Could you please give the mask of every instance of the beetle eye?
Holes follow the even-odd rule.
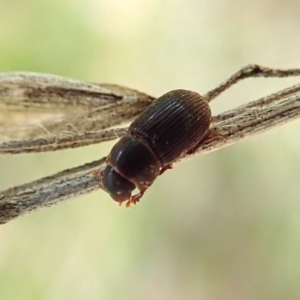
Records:
[[[108,166],[106,166],[106,167],[103,174],[102,181],[102,185],[104,190],[109,193],[112,198],[116,201],[118,202],[122,202],[130,199],[132,191],[135,189],[135,185],[131,182],[126,179],[116,172],[112,167]]]

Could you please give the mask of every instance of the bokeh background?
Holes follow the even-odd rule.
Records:
[[[0,299],[87,299],[156,299],[300,299],[300,169],[299,130],[300,122],[296,121],[220,151],[182,163],[160,177],[138,205],[131,209],[120,208],[102,191],[76,198],[52,208],[39,211],[8,223],[0,228]],[[243,66],[251,63],[280,68],[300,67],[300,2],[290,0],[226,0],[220,1],[200,0],[166,0],[162,1],[140,0],[51,0],[0,0],[0,72],[20,70],[51,73],[89,81],[121,84],[158,96],[172,89],[185,88],[204,93]],[[0,188],[4,189],[19,184],[97,159],[107,154],[112,144],[108,144],[44,154],[32,154],[0,157]],[[283,88],[300,81],[295,79],[254,79],[241,83],[212,103],[213,112],[217,113]]]

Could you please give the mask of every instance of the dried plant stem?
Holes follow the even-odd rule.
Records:
[[[96,170],[103,169],[105,164],[105,158],[95,162],[62,172],[53,176],[24,185],[14,189],[9,189],[0,194],[0,223],[5,223],[13,218],[45,206],[49,206],[72,197],[91,192],[94,190],[99,190],[98,180],[92,173]],[[208,139],[197,151],[196,155],[202,155],[225,147],[247,138],[253,136],[282,124],[289,122],[300,117],[300,92],[292,96],[288,96],[265,103],[264,98],[260,101],[251,102],[246,107],[242,106],[233,111],[239,111],[238,115],[222,120],[227,113],[221,114],[217,117],[220,121],[214,124],[211,129],[212,133],[217,133],[216,138]],[[179,160],[191,158],[193,156],[184,156]]]
[[[41,111],[43,107],[52,112],[58,108],[63,109],[66,116],[63,121],[43,123],[48,128],[41,128],[44,135],[40,136],[36,128],[23,129],[23,139],[0,143],[0,153],[5,154],[50,151],[88,145],[114,139],[125,135],[127,128],[112,129],[108,128],[129,121],[151,103],[153,98],[143,93],[127,88],[114,85],[101,85],[85,83],[60,77],[27,73],[19,73],[8,75],[0,75],[0,103],[6,111],[12,110]],[[210,134],[194,155],[183,155],[175,163],[199,155],[210,153],[298,118],[300,118],[300,84],[298,84],[213,117],[210,129]],[[47,207],[76,196],[99,190],[99,178],[92,173],[105,168],[105,156],[101,159],[75,168],[69,169],[41,179],[0,192],[0,224],[42,207]],[[210,101],[239,81],[251,77],[280,77],[300,75],[300,69],[281,70],[268,68],[256,65],[248,65],[234,74],[223,83],[203,96]],[[0,127],[0,133],[6,134],[11,139],[18,131]],[[64,132],[65,126],[70,120],[74,124],[78,125],[73,132]],[[74,113],[80,114],[81,118],[73,117]],[[87,126],[82,130],[81,125]],[[47,132],[50,127],[52,132]]]
[[[269,68],[254,64],[251,64],[244,67],[235,73],[222,83],[218,86],[207,93],[203,96],[210,102],[223,92],[238,82],[247,78],[260,77],[281,77],[300,76],[300,68],[292,69],[285,69],[287,70]]]

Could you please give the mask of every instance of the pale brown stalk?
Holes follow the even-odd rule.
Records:
[[[49,75],[26,73],[8,73],[0,75],[0,136],[6,137],[8,141],[0,143],[0,154],[10,154],[34,152],[51,151],[88,145],[118,138],[126,134],[126,128],[114,129],[109,127],[128,122],[143,111],[152,102],[154,98],[138,91],[114,85],[104,85],[92,84]],[[184,155],[178,159],[178,162],[192,157],[209,153],[293,120],[300,117],[300,84],[298,84],[225,112],[213,117],[209,136],[193,156]],[[45,178],[0,192],[0,223],[5,223],[12,219],[34,210],[60,202],[67,199],[99,189],[99,179],[92,172],[104,169],[105,163],[105,156],[101,159],[75,168],[66,170]],[[234,84],[245,78],[254,77],[283,77],[300,75],[300,69],[283,70],[266,68],[256,65],[250,65],[240,70],[219,86],[204,95],[209,102]],[[39,116],[34,123],[23,117],[25,112],[34,114],[43,113],[47,116],[43,118]],[[20,119],[16,118],[11,121],[5,119],[8,113],[20,115]]]

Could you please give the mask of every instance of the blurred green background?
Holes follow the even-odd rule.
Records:
[[[300,169],[299,130],[300,122],[297,121],[217,152],[182,163],[159,178],[137,206],[129,210],[118,207],[102,190],[69,201],[58,206],[33,213],[0,227],[0,299],[87,299],[175,299],[300,299]],[[276,68],[300,67],[300,2],[294,1],[264,0],[185,1],[117,0],[51,0],[0,0],[0,72],[20,70],[51,73],[89,81],[115,83],[135,88],[155,96],[176,88],[185,88],[204,93],[243,66],[253,62]],[[0,157],[0,188],[4,189],[100,158],[109,152],[111,143],[47,154],[32,154]],[[300,81],[295,79],[256,79],[243,82],[215,101],[212,106],[213,112],[217,113]]]

